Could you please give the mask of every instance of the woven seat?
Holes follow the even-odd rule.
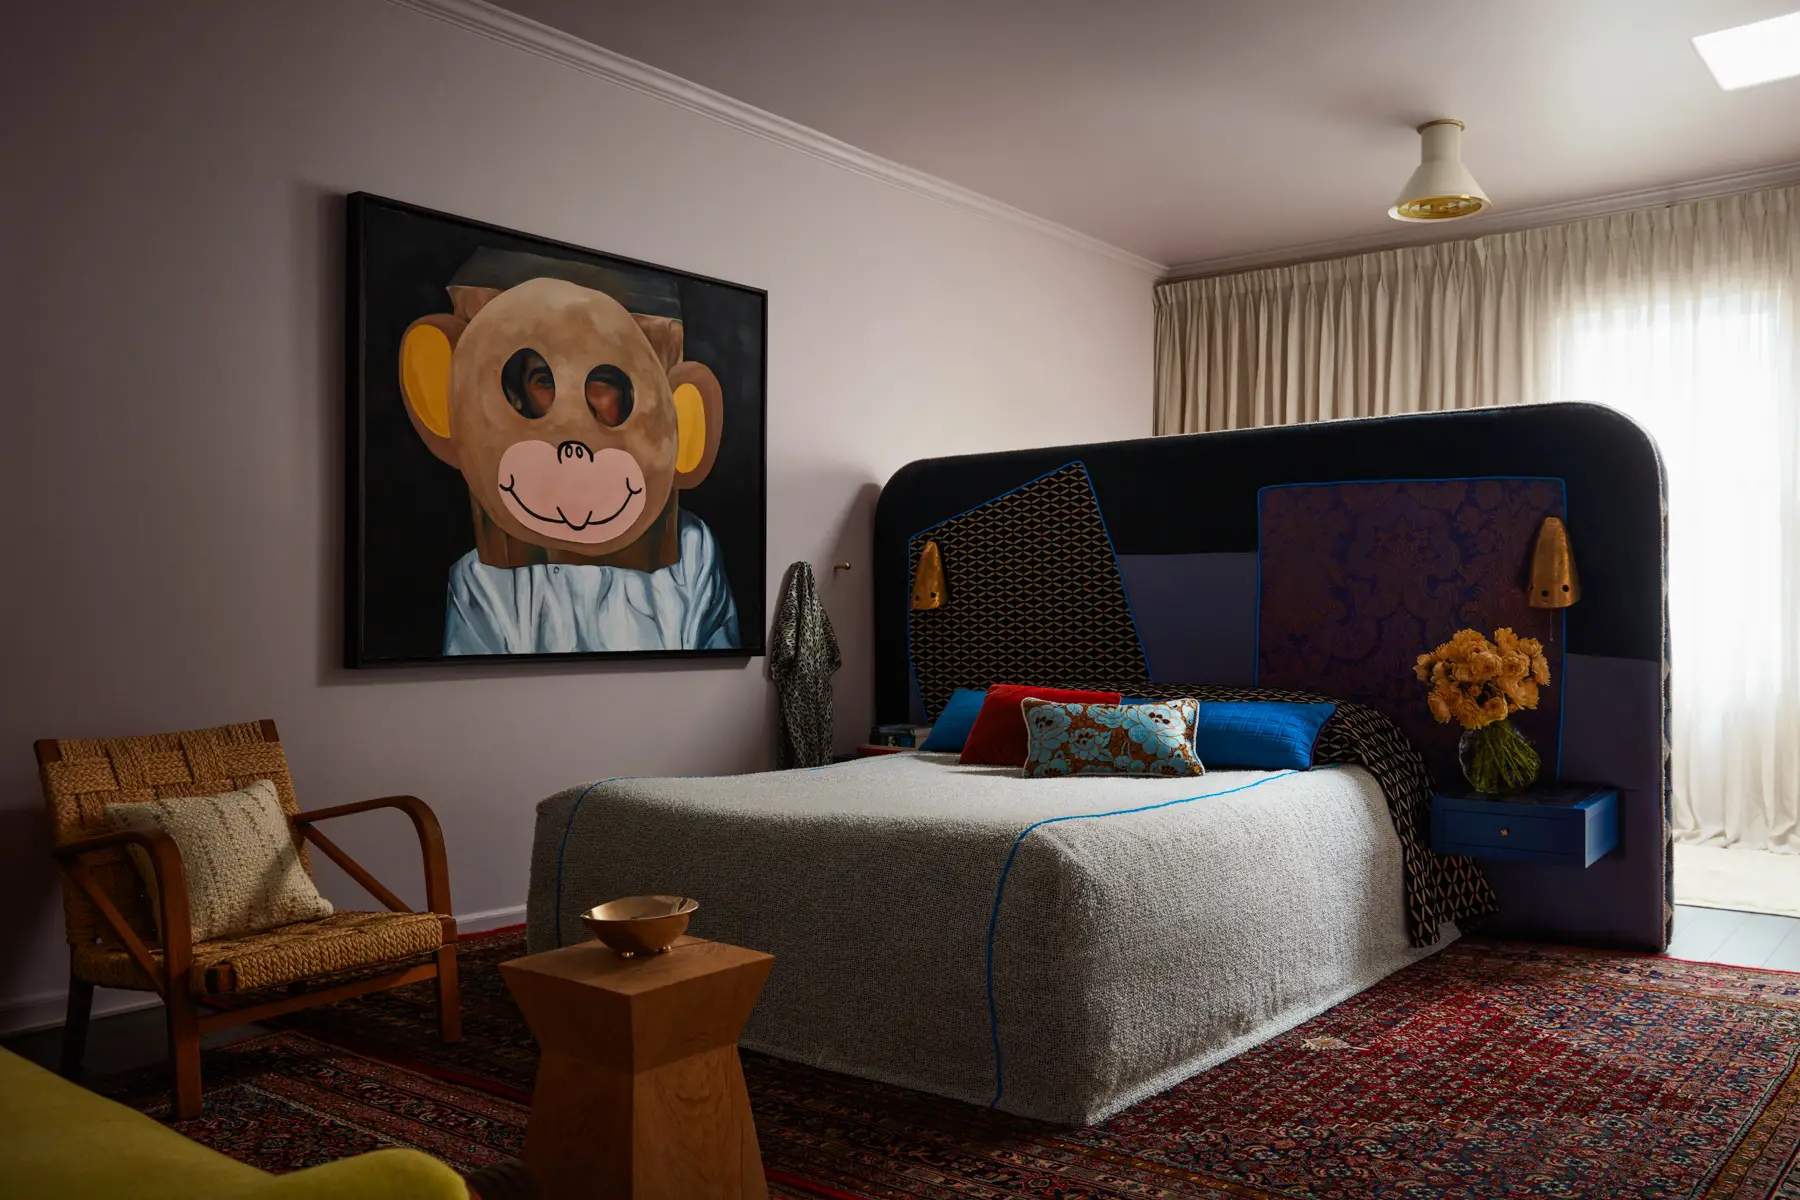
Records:
[[[190,989],[197,995],[219,995],[240,991],[253,991],[430,954],[443,946],[443,925],[438,915],[340,910],[321,920],[293,924],[260,933],[196,943],[188,976]],[[155,986],[123,949],[95,944],[74,948],[75,971],[97,985],[151,991]],[[153,949],[152,956],[160,963],[162,951]]]
[[[414,797],[390,797],[309,812],[299,811],[287,763],[272,721],[165,735],[37,742],[41,778],[61,866],[71,966],[70,1004],[64,1039],[64,1073],[78,1070],[94,986],[157,991],[167,1006],[178,1116],[189,1118],[200,1112],[199,1031],[262,1019],[298,1008],[426,979],[437,979],[441,1033],[450,1042],[461,1038],[454,935],[442,835],[429,808]],[[105,811],[110,805],[184,796],[215,796],[240,790],[262,779],[271,782],[296,841],[301,866],[311,874],[310,847],[322,851],[389,911],[337,911],[324,918],[226,938],[191,942],[187,878],[176,845],[166,834],[115,830]],[[317,823],[377,808],[398,808],[411,818],[423,850],[428,911],[415,912],[317,829]],[[315,990],[199,1016],[197,998],[295,985],[347,972],[358,974]],[[126,851],[129,844],[154,866],[160,888],[150,891]],[[157,932],[170,926],[166,945]]]

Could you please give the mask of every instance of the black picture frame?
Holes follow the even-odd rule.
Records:
[[[757,288],[611,254],[359,191],[346,197],[344,663],[348,667],[667,659],[742,660],[766,654],[768,293]],[[680,509],[700,518],[713,538],[737,614],[738,644],[730,648],[664,648],[511,653],[447,653],[444,647],[448,569],[476,546],[469,492],[461,472],[431,454],[415,431],[400,391],[399,340],[416,317],[452,311],[446,284],[461,263],[477,248],[529,253],[607,269],[649,273],[671,285],[679,301],[689,357],[713,369],[723,392],[724,431],[716,459],[704,482],[680,493]]]

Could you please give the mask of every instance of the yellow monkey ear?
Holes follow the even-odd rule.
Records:
[[[675,470],[683,475],[692,472],[704,454],[706,435],[706,419],[703,396],[693,383],[683,383],[673,393],[678,425],[678,451]]]
[[[401,390],[408,416],[422,440],[434,455],[452,465],[457,465],[451,436],[449,394],[451,363],[454,347],[467,323],[461,318],[445,314],[434,314],[415,321],[403,334],[399,354],[399,370]]]
[[[683,489],[695,487],[708,476],[716,458],[722,432],[723,406],[721,386],[712,371],[700,363],[685,361],[676,364],[669,374],[676,414],[678,438],[674,486]]]

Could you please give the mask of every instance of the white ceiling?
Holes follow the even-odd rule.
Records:
[[[1465,160],[1496,203],[1495,215],[1453,226],[1458,234],[1516,220],[1523,211],[1800,162],[1800,78],[1728,94],[1717,87],[1690,44],[1691,36],[1792,11],[1796,0],[1071,0],[501,0],[511,10],[838,138],[1167,265],[1215,263],[1330,243],[1412,237],[1384,214],[1418,157],[1415,123],[1443,115],[1466,120]]]

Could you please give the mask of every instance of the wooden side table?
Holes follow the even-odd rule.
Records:
[[[523,1158],[548,1200],[579,1197],[631,1200],[765,1200],[767,1189],[736,1042],[775,960],[767,953],[683,936],[669,953],[625,960],[596,941],[503,962],[500,969],[542,1052]]]

